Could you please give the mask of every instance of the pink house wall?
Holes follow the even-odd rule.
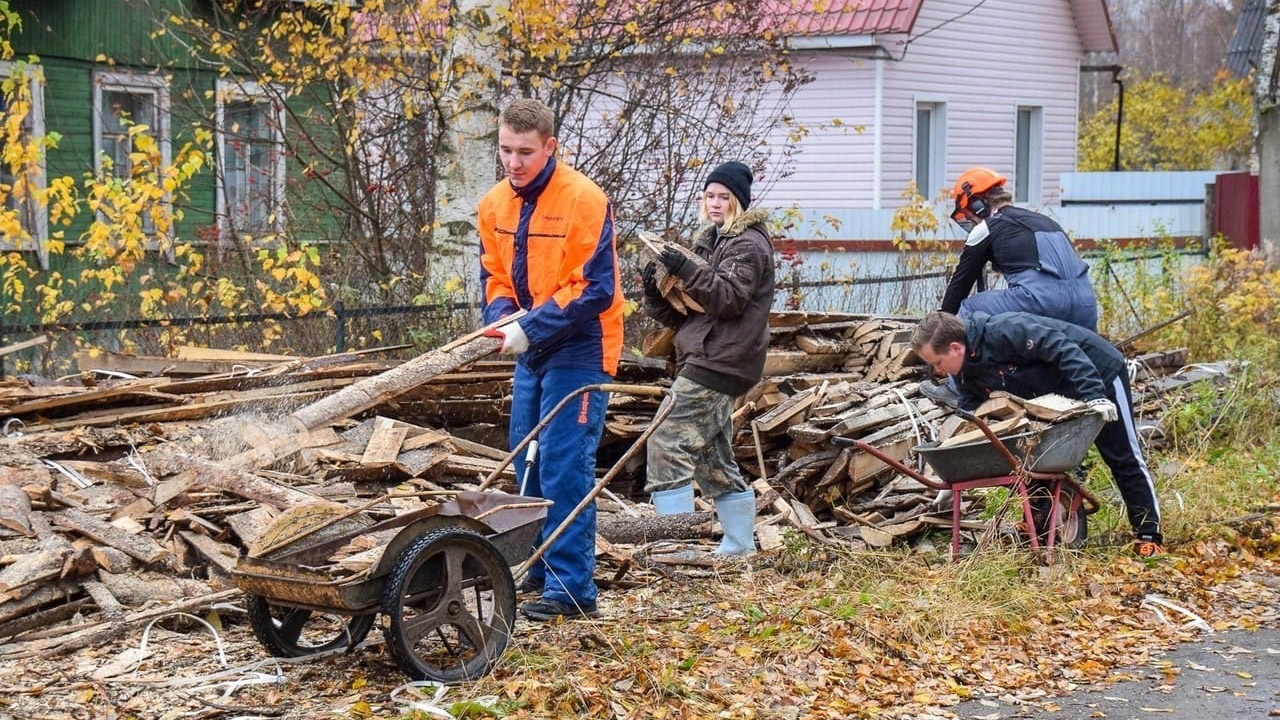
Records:
[[[1030,205],[1056,204],[1060,173],[1074,170],[1079,61],[1083,51],[1070,0],[1044,0],[1032,4],[1021,0],[989,0],[968,15],[960,16],[968,7],[949,0],[926,0],[914,25],[911,42],[904,47],[902,38],[879,39],[897,60],[883,60],[879,207],[892,209],[905,203],[899,196],[914,175],[914,127],[916,102],[945,102],[946,184],[971,165],[990,165],[1013,179],[1017,107],[1043,107],[1042,176]],[[812,210],[874,208],[877,204],[873,193],[875,64],[865,49],[796,51],[795,56],[817,79],[800,90],[791,107],[798,123],[812,127],[790,176],[777,180],[761,202],[773,207],[795,206]],[[845,128],[830,127],[833,118],[840,118]],[[854,133],[853,125],[865,125],[865,132]],[[779,134],[771,142],[789,141]]]

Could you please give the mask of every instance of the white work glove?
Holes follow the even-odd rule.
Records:
[[[503,342],[499,352],[517,355],[529,349],[529,339],[517,321],[484,331],[485,336],[502,338]]]
[[[1118,410],[1114,403],[1104,397],[1088,401],[1087,405],[1092,411],[1102,415],[1104,422],[1113,422],[1119,419]]]
[[[930,504],[931,508],[938,510],[951,510],[954,502],[954,491],[947,489],[941,489],[938,493],[934,500]]]

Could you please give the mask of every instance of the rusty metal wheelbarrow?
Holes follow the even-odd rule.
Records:
[[[1054,424],[1039,432],[1027,432],[1000,439],[982,419],[963,411],[955,412],[975,424],[986,436],[984,440],[946,447],[933,443],[915,447],[914,451],[928,461],[940,479],[935,480],[912,469],[868,444],[849,438],[832,438],[836,446],[852,446],[875,457],[931,489],[953,491],[951,527],[951,557],[954,561],[959,555],[963,493],[967,490],[992,487],[1006,487],[1020,499],[1023,517],[1033,551],[1040,555],[1042,550],[1031,501],[1032,487],[1039,486],[1048,490],[1049,512],[1044,524],[1045,539],[1042,557],[1051,564],[1056,541],[1060,538],[1071,547],[1084,540],[1088,516],[1101,506],[1096,497],[1068,474],[1078,466],[1104,423],[1100,414],[1086,412]]]
[[[564,399],[505,459],[485,480],[479,491],[463,491],[450,501],[375,522],[365,512],[391,497],[386,494],[354,510],[332,503],[309,504],[288,510],[277,518],[232,572],[233,581],[247,594],[249,620],[259,640],[273,655],[291,657],[354,648],[366,637],[380,611],[390,619],[383,628],[390,654],[400,668],[414,678],[453,683],[482,677],[493,668],[509,643],[516,616],[515,582],[642,447],[672,407],[665,402],[652,423],[554,532],[535,549],[546,519],[549,500],[485,490],[565,405],[583,393],[600,390],[655,395],[667,392],[659,388],[603,384],[584,387]],[[360,576],[337,576],[328,559],[356,537],[373,535],[386,543],[376,564]]]

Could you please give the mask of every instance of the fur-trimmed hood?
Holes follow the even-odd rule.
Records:
[[[720,237],[734,237],[740,234],[749,227],[759,224],[765,227],[765,237],[769,237],[768,226],[770,215],[765,209],[755,208],[747,211],[738,216],[728,228],[720,233]],[[715,239],[717,226],[711,223],[706,223],[698,229],[695,235],[695,243],[713,244]]]

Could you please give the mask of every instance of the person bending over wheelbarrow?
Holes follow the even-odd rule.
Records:
[[[1000,390],[1025,399],[1053,393],[1084,401],[1107,420],[1094,443],[1113,476],[1135,533],[1134,552],[1143,559],[1164,554],[1158,505],[1153,480],[1139,447],[1124,356],[1100,335],[1072,323],[1022,312],[1013,312],[990,315],[977,311],[965,319],[942,311],[927,314],[913,334],[910,347],[938,373],[955,376],[960,394],[959,406],[972,412],[994,391]]]

